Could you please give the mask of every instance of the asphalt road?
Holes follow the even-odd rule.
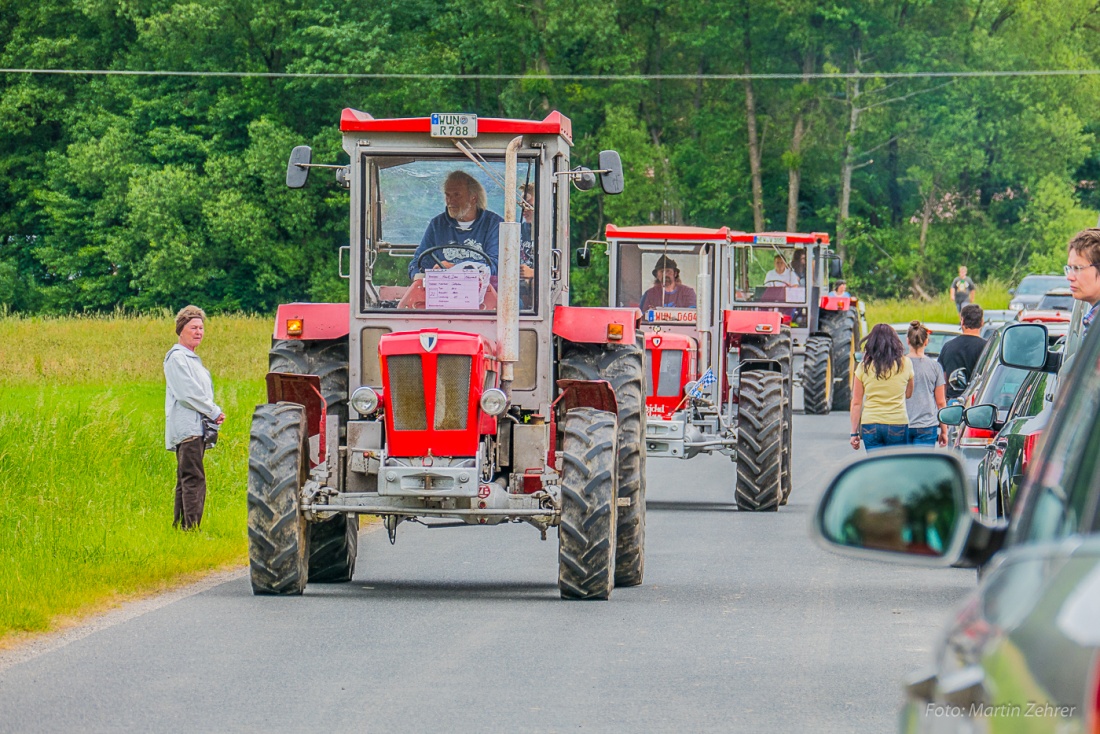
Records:
[[[253,598],[244,574],[189,595],[140,607],[16,662],[0,660],[0,731],[342,731],[409,732],[639,731],[682,732],[892,731],[895,727],[902,675],[929,662],[936,635],[975,580],[973,571],[919,569],[842,558],[818,548],[808,536],[808,517],[829,476],[854,455],[847,446],[847,414],[795,417],[795,488],[789,505],[772,514],[737,513],[732,504],[733,465],[721,456],[649,463],[647,561],[644,585],[615,591],[610,602],[561,602],[556,589],[556,533],[543,543],[530,525],[432,530],[404,523],[392,548],[382,530],[362,536],[356,578],[348,585],[311,585],[302,598]]]

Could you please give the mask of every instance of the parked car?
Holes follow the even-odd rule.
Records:
[[[1003,333],[1007,326],[991,335],[968,381],[966,389],[958,400],[965,408],[985,403],[993,404],[997,410],[996,421],[1003,423],[1028,371],[1004,365],[997,358]],[[982,428],[962,423],[960,413],[959,420],[953,423],[941,417],[941,421],[953,427],[948,434],[948,446],[961,452],[971,485],[976,485],[980,462],[985,456],[988,446],[992,444],[997,432],[990,427]],[[972,506],[977,507],[977,495],[972,498]]]
[[[953,618],[937,646],[933,666],[906,679],[906,701],[899,724],[903,732],[1100,732],[1100,369],[1100,329],[1092,329],[1076,359],[1067,362],[1046,434],[1026,473],[1008,523],[992,524],[969,513],[967,472],[956,454],[910,449],[872,455],[848,465],[827,487],[814,517],[814,536],[831,550],[856,557],[929,566],[986,566],[984,579]],[[1001,358],[1016,370],[1056,369],[1062,356],[1049,353],[1041,324],[1016,324],[1007,327],[1001,338]],[[976,422],[992,418],[992,405],[968,408]]]
[[[1035,306],[1044,294],[1055,288],[1068,287],[1068,279],[1062,275],[1042,275],[1032,274],[1024,277],[1016,288],[1008,290],[1012,297],[1009,308],[1016,311]]]
[[[925,351],[926,356],[937,358],[944,344],[962,333],[960,324],[934,323],[923,323],[929,331],[929,341]],[[908,348],[907,336],[910,323],[895,323],[890,325],[899,335],[904,345]]]
[[[1057,373],[1035,371],[1027,375],[1016,398],[1009,409],[1003,426],[996,423],[991,427],[999,430],[992,443],[986,447],[986,454],[979,462],[976,489],[980,516],[991,521],[1003,520],[1008,517],[1022,478],[1035,454],[1040,438],[1050,419],[1058,381]]]
[[[980,333],[981,338],[988,339],[992,332],[1004,325],[1015,320],[1018,313],[1018,310],[984,310],[983,319],[983,324]]]

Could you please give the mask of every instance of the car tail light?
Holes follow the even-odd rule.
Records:
[[[991,444],[996,436],[996,431],[988,429],[980,429],[967,426],[963,432],[960,441],[960,446],[967,446],[971,447],[980,446],[985,446]]]
[[[1021,474],[1026,474],[1029,465],[1038,443],[1042,431],[1038,431],[1027,435],[1025,437],[1022,453],[1021,470]]]

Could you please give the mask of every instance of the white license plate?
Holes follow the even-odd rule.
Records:
[[[696,323],[696,310],[692,309],[649,309],[646,314],[646,321],[653,323]]]
[[[458,113],[432,113],[430,119],[430,137],[451,138],[477,138],[477,115]]]
[[[787,239],[785,236],[777,235],[758,235],[754,237],[754,244],[771,245],[787,245]]]

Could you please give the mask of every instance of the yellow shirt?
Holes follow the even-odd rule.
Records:
[[[868,373],[863,363],[856,366],[855,375],[864,386],[864,397],[861,418],[861,425],[877,424],[900,425],[907,425],[909,421],[906,409],[906,399],[905,395],[907,384],[914,374],[913,368],[909,357],[903,357],[902,368],[882,379]]]

